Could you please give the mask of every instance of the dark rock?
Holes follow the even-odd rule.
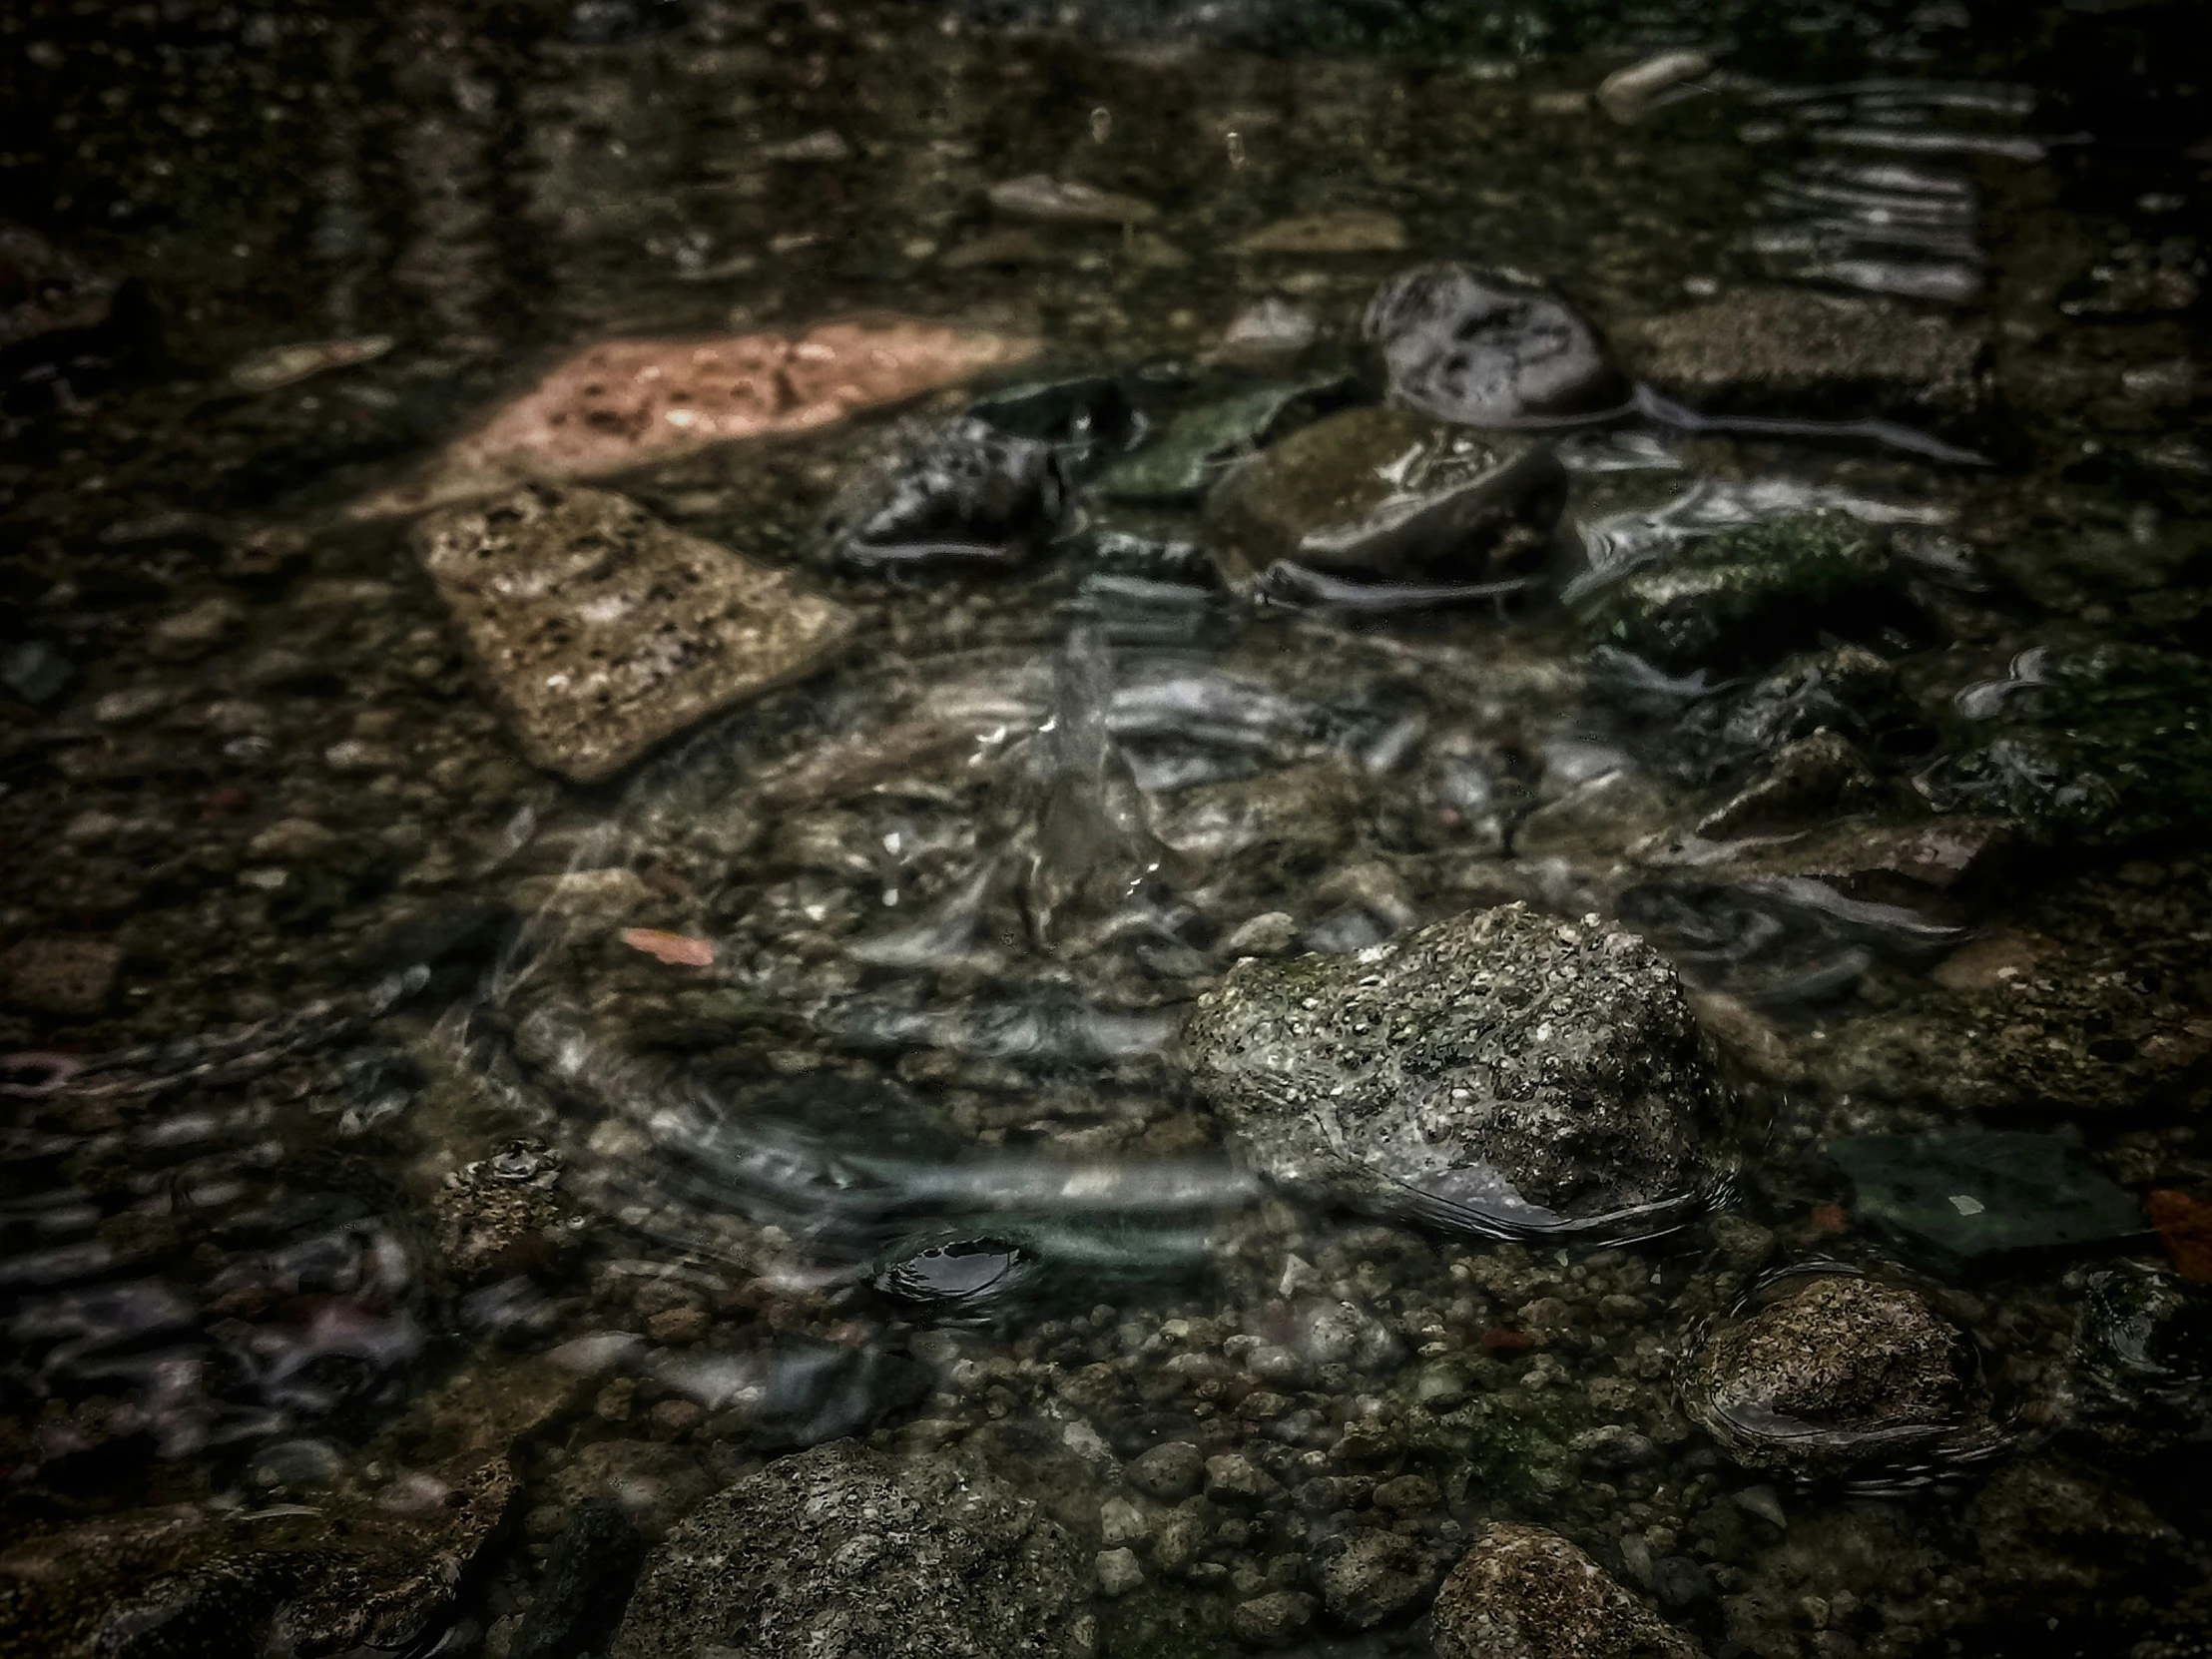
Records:
[[[1420,267],[1393,279],[1373,298],[1363,324],[1366,339],[1381,353],[1391,403],[1439,420],[1484,427],[1506,427],[1591,414],[1621,405],[1628,390],[1597,331],[1558,299],[1460,265]]]
[[[2212,1440],[2212,1286],[2191,1282],[2164,1268],[2126,1262],[2089,1277],[2071,1360],[2077,1417],[2097,1435],[2133,1454],[2151,1454]]]
[[[620,1502],[603,1497],[585,1501],[555,1540],[536,1593],[510,1651],[511,1659],[565,1659],[572,1653],[596,1651],[612,1631],[619,1607],[645,1556],[645,1543]]]
[[[414,530],[417,551],[459,624],[532,763],[585,783],[609,779],[666,738],[711,714],[816,671],[840,649],[853,627],[852,616],[795,579],[668,526],[620,496],[593,490],[532,485],[487,504],[449,508],[426,517]]]
[[[2107,645],[2076,653],[2029,652],[2015,662],[2011,679],[1962,690],[1956,705],[1989,736],[1933,762],[1914,782],[1936,809],[2008,818],[2040,842],[2122,847],[2199,833],[2212,822],[2212,725],[2203,714],[2212,704],[2212,671],[2197,657],[2139,647]]]
[[[1195,501],[1209,490],[1226,467],[1330,398],[1340,383],[1334,376],[1306,380],[1265,382],[1182,410],[1138,448],[1106,469],[1092,486],[1098,495],[1109,500],[1166,503]]]
[[[13,410],[70,406],[77,395],[91,391],[114,370],[159,348],[160,320],[142,283],[98,269],[26,227],[0,221],[0,403]]]
[[[453,1274],[464,1284],[553,1269],[572,1252],[577,1236],[555,1191],[562,1160],[537,1141],[517,1140],[493,1156],[472,1162],[449,1174],[431,1200],[439,1248]]]
[[[1063,1530],[995,1479],[943,1455],[919,1454],[893,1462],[849,1441],[784,1458],[710,1499],[655,1549],[611,1649],[613,1659],[653,1659],[670,1652],[726,1651],[734,1659],[780,1659],[795,1653],[834,1651],[858,1659],[930,1653],[1073,1659],[1089,1649],[1088,1570]]]
[[[1862,1465],[1918,1462],[1962,1447],[1983,1423],[1986,1407],[1969,1344],[1910,1290],[1845,1273],[1785,1277],[1754,1309],[1723,1322],[1707,1335],[1687,1364],[1682,1390],[1686,1407],[1738,1461],[1755,1468],[1788,1468],[1805,1475],[1834,1475]]]
[[[613,1501],[647,1543],[658,1542],[672,1526],[709,1494],[712,1484],[693,1453],[679,1446],[647,1440],[609,1439],[584,1444],[552,1477],[549,1484],[552,1501],[575,1512],[592,1501]]]
[[[1576,1545],[1544,1527],[1501,1522],[1492,1526],[1455,1566],[1439,1591],[1431,1615],[1437,1659],[1696,1659],[1700,1647],[1608,1576]]]
[[[1879,779],[1857,746],[1838,732],[1823,730],[1782,746],[1730,800],[1699,823],[1696,833],[1705,838],[1726,839],[1785,831],[1875,805],[1881,794]]]
[[[50,702],[68,687],[76,672],[74,665],[53,646],[44,640],[28,640],[0,649],[0,682],[25,701],[35,706]]]
[[[1312,1554],[1314,1578],[1326,1608],[1334,1619],[1355,1630],[1365,1630],[1409,1611],[1429,1595],[1443,1563],[1423,1540],[1393,1531],[1362,1526],[1321,1541]]]
[[[2083,1465],[2045,1457],[2016,1462],[2000,1471],[1977,1493],[1963,1520],[1982,1557],[1977,1587],[1993,1614],[2014,1620],[2025,1633],[2047,1632],[2052,1619],[2108,1618],[2115,1603],[2130,1593],[2166,1597],[2177,1586],[2193,1552],[2180,1532],[2120,1481]]]
[[[1231,1613],[1231,1629],[1239,1640],[1253,1647],[1266,1648],[1288,1645],[1310,1626],[1319,1605],[1317,1598],[1307,1593],[1291,1590],[1278,1590],[1241,1603]]]
[[[1137,1489],[1164,1502],[1177,1502],[1197,1492],[1206,1474],[1206,1457],[1195,1444],[1183,1441],[1171,1441],[1150,1448],[1129,1465],[1128,1478]]]
[[[1208,498],[1209,543],[1230,582],[1246,585],[1285,559],[1325,573],[1362,580],[1487,583],[1530,574],[1544,561],[1565,495],[1566,475],[1548,447],[1510,434],[1486,438],[1394,409],[1347,410],[1303,428],[1228,474]]]
[[[1702,412],[1847,419],[1877,416],[1951,423],[1980,413],[1991,399],[1987,336],[1981,328],[1889,299],[1776,286],[1743,289],[1682,311],[1623,322],[1613,336],[1627,370],[1664,395]]]
[[[1900,1241],[1938,1271],[1977,1270],[2026,1255],[2075,1252],[2142,1234],[2145,1224],[2136,1203],[2071,1145],[2052,1136],[2014,1132],[1961,1130],[1934,1134],[1850,1136],[1830,1142],[1826,1151],[1853,1182],[1855,1213],[1865,1222]]]
[[[1678,544],[1599,587],[1576,606],[1594,637],[1676,670],[1765,660],[1820,633],[1847,634],[1882,625],[1896,610],[1892,563],[1884,537],[1842,512],[1824,511],[1743,527]]]
[[[1012,435],[971,414],[938,425],[909,427],[844,486],[828,514],[825,529],[836,554],[855,563],[891,566],[951,560],[1009,565],[1018,562],[1049,535],[1059,508],[1061,488],[1052,445],[1043,439]]]
[[[1670,739],[1676,771],[1693,781],[1706,782],[1730,768],[1827,730],[1861,742],[1878,743],[1909,725],[1911,717],[1895,667],[1863,646],[1845,645],[1790,658],[1745,687],[1701,700],[1683,714]]]
[[[1113,376],[1097,375],[1008,385],[980,395],[969,405],[968,414],[1010,437],[1049,443],[1062,477],[1077,478],[1096,463],[1126,447],[1141,429],[1141,422],[1121,382]]]
[[[1693,1204],[1707,1177],[1699,1136],[1724,1102],[1709,1056],[1673,971],[1641,940],[1591,919],[1569,926],[1515,904],[1437,923],[1352,959],[1309,956],[1282,963],[1242,960],[1201,1001],[1182,1038],[1196,1085],[1245,1141],[1262,1172],[1285,1185],[1337,1193],[1357,1204],[1486,1233],[1531,1234],[1661,1226]]]

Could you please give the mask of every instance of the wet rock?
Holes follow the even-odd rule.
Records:
[[[1612,331],[1626,368],[1664,395],[1707,413],[1762,413],[1786,417],[1860,418],[1874,415],[1945,423],[1978,414],[1991,399],[1988,340],[1984,329],[1886,298],[1825,293],[1807,287],[1751,287],[1678,312],[1621,323]]]
[[[247,392],[260,393],[291,385],[331,369],[352,366],[375,359],[389,351],[396,341],[386,334],[293,343],[255,351],[234,363],[228,375],[234,385]]]
[[[1305,351],[1319,336],[1319,325],[1313,313],[1272,295],[1243,310],[1231,321],[1214,353],[1214,360],[1258,370],[1284,366]]]
[[[778,1659],[795,1652],[835,1651],[857,1659],[890,1659],[919,1651],[998,1656],[1073,1656],[1090,1650],[1090,1627],[1083,1613],[1091,1576],[1064,1532],[998,1481],[943,1454],[916,1454],[892,1462],[849,1441],[784,1458],[710,1499],[655,1549],[611,1649],[612,1659],[651,1659],[666,1652],[720,1650],[738,1659]]]
[[[1355,208],[1300,216],[1278,221],[1237,239],[1227,247],[1232,255],[1342,255],[1403,252],[1409,245],[1403,223],[1393,214],[1380,210]]]
[[[1893,1237],[1940,1273],[1987,1269],[2009,1259],[2077,1252],[2141,1234],[2144,1220],[2133,1199],[2096,1169],[2079,1150],[2054,1136],[2002,1131],[1957,1130],[1932,1134],[1849,1136],[1828,1143],[1828,1154],[1853,1182],[1854,1213],[1865,1223]]]
[[[1684,713],[1671,739],[1677,772],[1694,781],[1708,781],[1730,768],[1826,730],[1859,741],[1878,741],[1908,726],[1912,719],[1895,666],[1863,646],[1845,645],[1792,657],[1743,688],[1699,701]]]
[[[1859,1465],[1919,1462],[1964,1442],[1986,1412],[1969,1345],[1911,1291],[1864,1277],[1821,1273],[1779,1280],[1755,1309],[1726,1320],[1707,1335],[1687,1365],[1682,1389],[1685,1406],[1738,1461],[1755,1468],[1788,1468],[1805,1475],[1835,1475]]]
[[[242,627],[248,612],[238,600],[217,595],[159,621],[148,632],[146,646],[149,655],[162,662],[184,662],[199,659],[226,643]]]
[[[713,1483],[692,1453],[674,1445],[646,1440],[608,1439],[583,1445],[549,1482],[552,1501],[575,1512],[593,1501],[612,1502],[647,1542],[658,1542],[670,1528],[709,1494]]]
[[[1285,1185],[1336,1193],[1359,1204],[1478,1231],[1535,1234],[1661,1224],[1704,1185],[1699,1130],[1723,1104],[1710,1057],[1673,972],[1644,942],[1594,920],[1566,926],[1516,904],[1441,921],[1351,959],[1310,956],[1283,963],[1243,960],[1202,1000],[1182,1036],[1185,1057],[1197,1086],[1244,1141],[1262,1172]]]
[[[0,683],[26,702],[36,706],[49,702],[60,695],[75,677],[75,666],[57,649],[44,640],[30,640],[13,644],[0,651]]]
[[[1288,1645],[1309,1627],[1320,1604],[1315,1596],[1295,1590],[1279,1590],[1240,1603],[1231,1611],[1231,1630],[1238,1640],[1252,1647],[1268,1648]]]
[[[872,1283],[885,1295],[943,1318],[998,1313],[1045,1270],[1034,1247],[1015,1236],[998,1237],[984,1232],[964,1232],[954,1236],[901,1243],[879,1267]]]
[[[1065,378],[1013,383],[984,392],[970,403],[967,413],[1001,434],[1048,444],[1059,473],[1068,478],[1080,477],[1102,458],[1126,446],[1138,429],[1138,416],[1120,379],[1110,375],[1082,375]]]
[[[1543,562],[1565,495],[1566,475],[1547,446],[1512,436],[1487,438],[1392,408],[1347,410],[1303,428],[1230,473],[1213,491],[1206,510],[1210,546],[1232,584],[1250,584],[1280,560],[1355,579],[1486,582],[1530,574]]]
[[[1685,90],[1711,73],[1713,61],[1701,52],[1681,50],[1660,53],[1610,74],[1597,89],[1596,100],[1605,113],[1621,125],[1631,125],[1665,103],[1685,95]]]
[[[125,953],[118,944],[105,939],[51,935],[22,940],[0,955],[0,986],[14,1005],[61,1016],[90,1017],[104,1010],[112,995]]]
[[[1880,779],[1857,746],[1840,733],[1822,730],[1781,747],[1741,790],[1697,825],[1697,834],[1711,840],[1782,832],[1873,806],[1882,796]]]
[[[1696,1659],[1700,1647],[1608,1576],[1573,1543],[1544,1527],[1502,1522],[1491,1526],[1451,1571],[1437,1595],[1431,1616],[1438,1659]]]
[[[1338,384],[1334,379],[1267,382],[1181,410],[1139,448],[1108,467],[1094,482],[1095,493],[1110,500],[1167,503],[1195,501],[1213,485],[1228,465],[1307,413],[1314,400]]]
[[[986,193],[993,208],[1008,216],[1061,224],[1134,226],[1154,222],[1159,211],[1148,202],[1076,181],[1060,181],[1039,173],[995,184]]]
[[[710,714],[815,671],[840,648],[854,625],[850,615],[783,571],[772,570],[661,523],[621,496],[532,485],[485,507],[455,508],[427,519],[416,529],[416,548],[534,763],[584,783],[610,778],[668,737]]]
[[[1311,877],[1350,845],[1357,834],[1362,804],[1355,775],[1339,762],[1322,762],[1271,772],[1255,779],[1203,785],[1179,793],[1163,816],[1159,831],[1170,844],[1226,865],[1233,860],[1240,876],[1263,890],[1280,890],[1284,885]]]
[[[1845,634],[1881,624],[1893,610],[1891,559],[1883,537],[1841,512],[1819,512],[1736,529],[1684,543],[1602,587],[1576,607],[1593,637],[1674,670],[1767,659],[1820,631]]]
[[[1099,1551],[1095,1558],[1094,1567],[1100,1595],[1117,1598],[1139,1587],[1144,1581],[1144,1572],[1134,1551],[1126,1546]]]
[[[1036,342],[907,319],[823,324],[802,336],[768,333],[681,340],[637,339],[603,341],[564,359],[528,391],[449,444],[419,476],[369,496],[353,508],[355,517],[389,517],[509,489],[524,479],[567,480],[599,477],[759,435],[810,430],[950,385],[1033,355]]]
[[[1516,826],[1511,838],[1515,855],[1524,858],[1564,857],[1582,866],[1602,866],[1624,856],[1647,839],[1662,832],[1676,818],[1679,803],[1660,781],[1633,767],[1621,767],[1587,780],[1534,810]]]
[[[608,1497],[585,1501],[554,1542],[535,1597],[517,1633],[508,1659],[558,1659],[567,1654],[595,1650],[611,1632],[616,1610],[645,1556],[645,1542],[621,1505]]]
[[[2069,1367],[2078,1419],[2102,1438],[2131,1454],[2152,1454],[2212,1439],[2212,1288],[2146,1263],[2125,1263],[2089,1276]]]
[[[1429,1595],[1443,1564],[1431,1547],[1418,1538],[1391,1530],[1362,1527],[1326,1539],[1312,1551],[1313,1574],[1324,1606],[1333,1618],[1354,1630],[1365,1630],[1409,1611]]]
[[[1284,1493],[1282,1485],[1250,1459],[1240,1453],[1225,1453],[1206,1459],[1205,1496],[1218,1503],[1240,1505],[1265,1505],[1280,1499]]]
[[[940,560],[1015,564],[1051,533],[1061,494],[1051,443],[1008,434],[971,415],[930,426],[907,429],[842,488],[827,516],[825,528],[837,555],[867,565],[907,565]]]
[[[1138,1490],[1164,1502],[1177,1502],[1196,1493],[1206,1475],[1206,1458],[1197,1446],[1186,1441],[1170,1441],[1150,1448],[1129,1465],[1126,1476]]]
[[[430,1200],[439,1248],[452,1272],[465,1283],[547,1270],[559,1264],[572,1250],[577,1236],[554,1190],[560,1171],[559,1157],[538,1143],[519,1139],[494,1156],[474,1161],[449,1174]]]
[[[1381,353],[1391,403],[1438,420],[1483,427],[1506,427],[1595,413],[1621,405],[1628,391],[1603,341],[1589,323],[1547,294],[1454,264],[1417,268],[1393,279],[1374,297],[1363,321],[1364,337]]]
[[[2201,831],[2212,820],[2212,729],[2200,714],[2212,701],[2212,673],[2198,657],[2140,647],[2109,645],[2075,653],[2030,652],[2015,661],[2010,679],[1962,689],[1955,702],[1980,740],[1937,759],[1917,777],[1914,785],[1937,810],[2008,818],[2039,841],[2122,847]]]
[[[2048,1631],[2052,1619],[2108,1618],[2115,1604],[2132,1592],[2167,1599],[2188,1567],[2189,1546],[2178,1530],[2111,1474],[2048,1456],[2015,1462],[1998,1472],[1975,1496],[1964,1518],[1984,1563],[1976,1586],[1992,1614],[2030,1632]]]

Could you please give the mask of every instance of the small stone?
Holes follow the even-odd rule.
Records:
[[[2212,1281],[2212,1202],[2203,1193],[2174,1189],[2154,1189],[2148,1196],[2149,1217],[2181,1278],[2195,1282]]]
[[[1441,1506],[1442,1498],[1434,1483],[1424,1475],[1408,1473],[1381,1483],[1375,1489],[1373,1500],[1377,1507],[1394,1512],[1419,1513],[1434,1510]]]
[[[160,621],[149,631],[146,649],[157,660],[180,662],[197,659],[222,646],[243,624],[248,612],[239,600],[217,595]]]
[[[1318,337],[1319,325],[1313,313],[1272,295],[1241,311],[1231,322],[1214,354],[1218,361],[1259,369],[1285,364],[1306,350]]]
[[[698,1402],[689,1398],[673,1397],[657,1401],[648,1412],[649,1422],[656,1432],[675,1438],[691,1432],[705,1420],[707,1410]]]
[[[783,162],[836,162],[848,159],[852,153],[852,148],[842,135],[832,129],[823,129],[794,139],[763,146],[758,153],[765,160]]]
[[[1827,1153],[1853,1182],[1855,1217],[1907,1245],[1937,1271],[1954,1273],[2023,1257],[2061,1255],[2141,1234],[2145,1221],[2132,1198],[2095,1168],[2078,1149],[2053,1136],[2022,1132],[1961,1130],[1920,1135],[1862,1135],[1829,1142]]]
[[[1109,1598],[1118,1598],[1139,1587],[1144,1581],[1145,1575],[1134,1551],[1125,1546],[1100,1550],[1094,1558],[1094,1568],[1100,1593]]]
[[[667,1345],[688,1344],[703,1340],[712,1327],[712,1317],[706,1309],[698,1307],[678,1307],[664,1310],[651,1316],[646,1325],[646,1334],[654,1343]]]
[[[19,1006],[61,1016],[90,1017],[104,1011],[113,993],[124,955],[122,947],[105,939],[51,935],[22,940],[0,955],[0,984],[5,986],[8,1000]]]
[[[1176,1502],[1197,1492],[1207,1473],[1206,1459],[1198,1447],[1190,1442],[1170,1441],[1150,1448],[1128,1465],[1127,1478],[1141,1492],[1165,1502]]]
[[[1311,1625],[1319,1605],[1317,1598],[1307,1593],[1286,1589],[1271,1592],[1240,1603],[1231,1612],[1231,1629],[1239,1641],[1258,1648],[1286,1646]]]
[[[300,817],[276,821],[259,832],[248,845],[248,856],[258,861],[302,865],[330,862],[344,845],[340,836],[320,824]]]
[[[1613,120],[1623,125],[1632,125],[1659,105],[1665,98],[1712,73],[1712,59],[1697,51],[1679,50],[1657,54],[1607,76],[1596,91],[1597,102]]]
[[[1227,1453],[1206,1459],[1205,1494],[1216,1502],[1241,1504],[1266,1504],[1278,1499],[1283,1493],[1282,1485],[1243,1454]]]
[[[1495,1523],[1455,1566],[1438,1593],[1431,1615],[1437,1659],[1700,1659],[1698,1644],[1659,1617],[1568,1540],[1538,1525]]]
[[[1879,779],[1858,747],[1840,733],[1822,731],[1782,747],[1732,799],[1697,825],[1697,834],[1713,840],[1782,832],[1822,819],[1865,809],[1880,796]]]
[[[1235,928],[1223,942],[1219,953],[1232,959],[1245,956],[1272,957],[1286,954],[1296,942],[1300,929],[1298,921],[1288,912],[1270,911],[1249,918]]]
[[[1342,255],[1403,252],[1410,244],[1402,221],[1394,214],[1375,209],[1349,209],[1293,217],[1272,223],[1229,244],[1227,252],[1240,256],[1273,255]]]
[[[1184,1573],[1201,1564],[1199,1558],[1209,1542],[1209,1529],[1206,1518],[1192,1499],[1177,1506],[1158,1518],[1153,1530],[1152,1552],[1155,1563],[1165,1572]]]
[[[1050,223],[1093,225],[1144,225],[1158,219],[1158,210],[1147,202],[1078,182],[1056,180],[1038,173],[992,185],[986,193],[993,208],[1007,215]]]
[[[825,521],[825,532],[840,557],[867,566],[901,567],[946,560],[1008,565],[1018,562],[1051,533],[1060,502],[1060,486],[1051,443],[1001,431],[983,419],[965,416],[937,424],[907,426],[841,488]]]
[[[1609,409],[1625,401],[1628,388],[1595,330],[1563,303],[1545,293],[1455,265],[1434,265],[1407,272],[1384,286],[1372,301],[1363,324],[1366,339],[1382,354],[1391,403],[1438,420],[1484,427],[1504,427]]]
[[[585,783],[612,777],[671,735],[716,712],[816,671],[839,651],[855,625],[851,615],[785,572],[768,568],[662,523],[619,495],[532,485],[485,507],[453,508],[425,519],[416,532],[417,551],[463,631],[533,763]]]
[[[1410,1610],[1429,1594],[1440,1565],[1419,1540],[1395,1531],[1360,1528],[1324,1541],[1314,1553],[1314,1574],[1325,1605],[1333,1617],[1356,1630],[1365,1630]]]
[[[328,370],[367,362],[388,352],[396,341],[389,335],[370,335],[286,344],[254,351],[233,364],[229,375],[234,385],[247,392],[262,393],[299,382]]]
[[[1331,379],[1272,382],[1182,410],[1140,448],[1109,466],[1093,483],[1097,494],[1110,500],[1167,503],[1195,501],[1208,490],[1231,462],[1250,452],[1337,380]]]
[[[1109,1496],[1100,1505],[1100,1528],[1102,1540],[1110,1547],[1141,1541],[1149,1535],[1150,1524],[1143,1510],[1125,1497]]]
[[[75,667],[49,642],[34,639],[13,644],[0,651],[0,682],[25,701],[35,706],[45,704],[61,694],[75,676]]]

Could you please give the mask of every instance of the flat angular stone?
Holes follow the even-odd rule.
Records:
[[[2076,1251],[2132,1237],[2144,1231],[2144,1218],[2128,1194],[2091,1165],[2077,1149],[2052,1136],[2015,1132],[1958,1131],[1926,1135],[1869,1135],[1838,1138],[1826,1150],[1853,1183],[1857,1216],[1900,1240],[1938,1271],[1956,1271],[2022,1255]]]
[[[768,568],[662,523],[619,494],[532,484],[488,504],[446,509],[418,525],[414,543],[532,763],[585,784],[611,778],[665,739],[712,714],[806,676],[833,657],[853,629],[853,617],[789,573]]]

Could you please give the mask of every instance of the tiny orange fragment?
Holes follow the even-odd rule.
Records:
[[[2212,1282],[2212,1203],[2202,1194],[2173,1189],[2158,1189],[2147,1195],[2150,1221],[2166,1247],[2177,1271],[2187,1280]]]
[[[644,927],[632,927],[621,934],[622,942],[633,948],[647,953],[668,964],[696,967],[712,966],[716,959],[716,946],[713,940]]]
[[[1501,1327],[1493,1327],[1484,1331],[1480,1338],[1480,1346],[1486,1351],[1494,1353],[1524,1352],[1536,1347],[1536,1339],[1528,1332]]]

